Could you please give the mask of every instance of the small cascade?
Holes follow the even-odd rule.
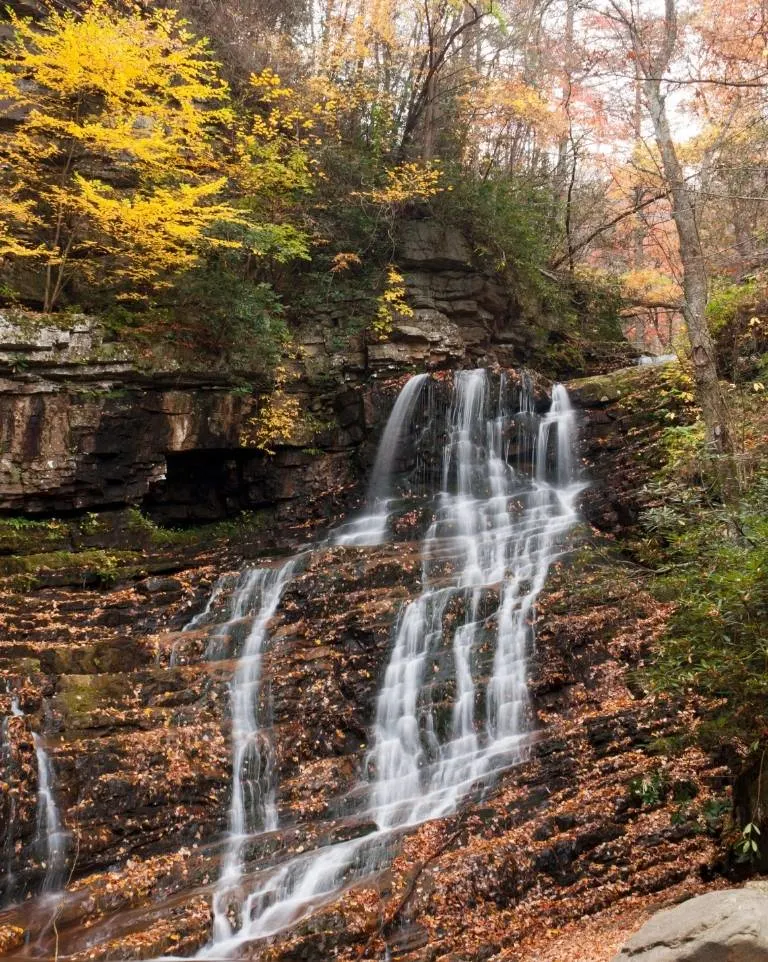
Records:
[[[227,846],[213,904],[213,933],[215,942],[232,936],[232,928],[228,915],[232,894],[239,884],[243,870],[242,849],[249,836],[261,832],[273,831],[277,826],[276,788],[273,770],[273,754],[267,724],[268,720],[261,704],[261,673],[263,656],[268,639],[267,626],[275,614],[284,590],[290,581],[301,559],[300,554],[278,568],[255,568],[241,576],[230,606],[230,622],[243,617],[250,610],[256,610],[255,619],[243,646],[231,685],[232,747],[232,789]]]
[[[70,834],[63,828],[54,792],[54,770],[49,756],[45,748],[43,736],[33,732],[33,740],[37,763],[38,791],[35,844],[40,858],[45,868],[45,875],[41,892],[51,894],[58,893],[65,885],[70,842]]]
[[[671,353],[664,353],[666,354],[654,355],[642,355],[638,357],[636,362],[638,366],[656,366],[679,360],[677,354]]]
[[[368,511],[361,517],[345,524],[334,536],[334,543],[345,545],[378,545],[386,539],[390,503],[392,496],[392,476],[398,454],[401,449],[402,441],[411,423],[413,415],[428,379],[428,374],[418,374],[409,379],[400,392],[388,420],[378,448],[367,493]]]
[[[367,760],[369,808],[359,814],[376,822],[376,832],[323,847],[262,870],[244,899],[243,843],[248,834],[275,827],[274,791],[257,704],[266,629],[296,562],[260,577],[261,608],[233,681],[233,793],[228,847],[214,901],[214,938],[197,958],[226,958],[251,941],[271,936],[301,919],[344,887],[386,865],[393,831],[452,812],[463,797],[488,785],[496,774],[523,758],[530,719],[525,669],[533,641],[534,607],[563,537],[577,519],[576,498],[583,487],[574,476],[574,419],[565,388],[554,386],[549,413],[539,418],[527,380],[512,391],[502,376],[496,401],[489,376],[481,370],[457,373],[442,438],[442,481],[422,547],[421,592],[400,614],[376,706],[373,746]],[[387,425],[371,486],[373,512],[337,534],[336,544],[376,544],[387,534],[388,486],[397,451],[426,379],[408,381]],[[228,918],[229,902],[236,893],[240,923],[235,931]],[[516,456],[510,457],[510,435],[515,434]]]
[[[244,618],[260,609],[264,584],[264,572],[272,569],[253,568],[244,570],[237,578],[228,601],[226,620],[218,626],[209,636],[206,654],[207,660],[216,660],[230,656],[233,626]],[[226,575],[219,579],[215,585],[212,594],[212,599],[206,609],[197,616],[196,626],[200,625],[208,615],[218,599],[226,589],[232,585],[232,575]],[[184,630],[192,630],[189,626]]]
[[[200,612],[192,617],[182,629],[183,632],[190,632],[205,624],[218,602],[227,587],[231,584],[232,576],[228,574],[219,577],[216,581],[207,600],[206,604]]]
[[[2,858],[2,882],[0,882],[0,906],[13,901],[17,893],[17,881],[14,866],[16,827],[16,792],[8,790],[4,809],[5,825],[1,840],[2,844],[0,851]],[[11,713],[0,722],[0,777],[10,786],[12,781],[11,772],[13,765],[13,743],[11,731],[12,719],[23,717],[23,712],[20,707],[18,699],[14,697],[11,701]]]

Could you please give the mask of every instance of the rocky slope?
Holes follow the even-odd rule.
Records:
[[[636,490],[653,465],[653,444],[661,426],[648,399],[654,375],[640,370],[572,385],[584,412],[584,454],[597,478],[585,501],[589,524],[574,535],[571,554],[555,568],[537,609],[537,648],[530,672],[536,724],[529,759],[456,815],[429,823],[396,839],[391,869],[344,894],[269,946],[254,945],[251,957],[273,960],[380,958],[407,960],[606,960],[636,922],[657,906],[722,882],[724,821],[731,784],[722,760],[693,749],[669,750],[698,720],[701,708],[695,701],[667,701],[645,690],[638,671],[671,611],[648,592],[645,573],[623,559],[620,540],[637,507],[622,492]],[[216,542],[166,541],[151,527],[137,540],[136,517],[122,519],[131,557],[113,545],[109,570],[75,566],[78,554],[61,547],[58,569],[28,553],[26,570],[12,570],[25,531],[7,531],[0,647],[0,715],[8,719],[3,729],[3,864],[16,892],[38,890],[47,870],[36,834],[38,776],[32,732],[45,730],[63,824],[70,834],[68,898],[55,909],[37,899],[0,913],[0,946],[10,958],[141,959],[168,952],[190,953],[206,941],[230,781],[228,685],[233,671],[232,653],[249,624],[236,620],[218,640],[223,660],[205,660],[207,642],[224,616],[228,584],[203,627],[179,631],[202,606],[218,574],[234,566],[242,529]],[[398,608],[417,590],[419,511],[401,518],[397,543],[379,548],[325,547],[313,552],[286,591],[273,623],[265,671],[271,682],[283,830],[261,837],[249,855],[253,868],[313,846],[367,832],[371,827],[347,815],[367,743],[374,699]],[[78,547],[99,535],[75,520],[45,536]],[[256,526],[247,551],[258,554],[273,537]]]

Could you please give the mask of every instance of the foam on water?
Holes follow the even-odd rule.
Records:
[[[525,669],[533,641],[534,606],[564,537],[577,518],[576,499],[583,487],[574,475],[574,416],[564,387],[554,386],[549,413],[538,417],[527,380],[513,393],[502,377],[494,405],[492,383],[484,370],[457,372],[444,434],[441,485],[434,504],[434,519],[423,538],[421,593],[400,612],[376,705],[373,744],[365,765],[367,806],[359,815],[376,821],[376,832],[298,855],[252,879],[248,895],[242,849],[248,836],[277,825],[272,778],[263,779],[265,760],[257,706],[262,653],[267,640],[267,625],[294,570],[292,561],[277,572],[248,576],[259,581],[260,610],[233,680],[233,788],[228,845],[214,899],[213,940],[196,957],[209,959],[230,957],[251,941],[276,934],[330,899],[345,886],[387,864],[392,836],[404,827],[449,813],[470,793],[483,790],[499,772],[523,758],[530,719]],[[425,379],[421,376],[406,383],[384,434],[371,487],[372,512],[336,535],[336,544],[378,543],[386,534],[389,519],[386,486]],[[509,446],[512,433],[516,435],[516,458],[510,457]]]

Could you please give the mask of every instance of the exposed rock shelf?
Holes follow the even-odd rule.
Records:
[[[636,402],[648,372],[618,375],[635,400],[581,394],[588,416],[585,456],[601,458],[598,482],[588,497],[609,537],[579,531],[568,559],[556,566],[537,608],[537,648],[529,682],[538,725],[528,762],[504,774],[484,798],[471,801],[459,813],[392,837],[393,868],[351,889],[253,956],[273,962],[371,957],[388,947],[392,958],[412,962],[442,959],[606,962],[629,932],[658,905],[721,884],[720,804],[729,787],[728,773],[719,760],[685,748],[669,767],[665,748],[695,724],[700,707],[695,701],[665,701],[641,689],[635,674],[671,612],[646,591],[643,573],[624,562],[613,538],[616,521],[601,510],[611,486],[620,491],[649,467],[658,430],[651,406]],[[38,583],[22,605],[12,591],[1,597],[0,673],[25,714],[12,717],[11,695],[0,695],[0,716],[8,716],[3,855],[19,888],[38,888],[44,869],[35,840],[37,778],[31,732],[45,729],[62,819],[75,838],[69,894],[58,910],[60,956],[77,961],[194,953],[209,938],[211,896],[219,866],[229,787],[228,687],[234,668],[229,648],[250,628],[248,618],[230,623],[222,639],[224,661],[203,658],[211,627],[179,630],[201,606],[228,558],[225,545],[165,574],[117,572],[118,585],[85,588]],[[402,605],[419,592],[421,511],[418,504],[399,518],[397,543],[373,548],[335,546],[318,549],[288,586],[272,624],[264,672],[271,679],[272,729],[279,770],[281,829],[253,841],[247,854],[249,874],[307,848],[364,835],[374,827],[350,813],[368,741],[377,685],[388,656],[393,622]],[[38,951],[52,955],[50,915],[37,901],[0,912],[0,946],[17,959]],[[644,458],[628,461],[605,427],[630,432]],[[226,591],[209,616],[221,622]],[[27,932],[42,939],[36,949],[24,949]]]

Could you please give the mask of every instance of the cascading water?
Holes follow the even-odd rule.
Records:
[[[533,607],[554,557],[556,542],[576,520],[576,498],[582,486],[573,479],[572,453],[574,420],[564,387],[555,386],[550,412],[541,420],[536,444],[533,482],[509,466],[505,452],[506,405],[503,381],[495,416],[486,416],[490,405],[488,378],[483,370],[457,373],[443,460],[443,478],[433,523],[425,536],[422,595],[403,612],[378,701],[371,762],[376,774],[373,794],[376,822],[383,828],[416,823],[451,811],[463,793],[498,766],[519,760],[527,722],[526,661],[532,638]],[[454,697],[449,722],[436,726],[432,702],[423,691],[434,687],[428,669],[440,665],[440,647],[446,648],[446,634],[451,639]],[[492,669],[486,685],[484,725],[477,717],[478,687],[473,662],[488,639],[488,623],[496,623]],[[452,633],[443,629],[444,617],[449,608],[463,613]],[[524,391],[518,410],[530,416],[531,402]],[[556,444],[552,453],[550,439],[554,432]]]
[[[2,839],[3,880],[0,886],[0,906],[13,901],[16,892],[17,882],[14,870],[14,852],[16,821],[16,793],[9,790],[5,808],[6,823]],[[11,699],[11,714],[4,717],[0,726],[0,774],[10,785],[13,760],[13,747],[11,731],[11,723],[14,718],[21,718],[24,714],[16,697]]]
[[[295,556],[279,568],[253,569],[241,577],[231,603],[230,622],[240,618],[250,609],[256,608],[256,616],[244,644],[231,685],[232,743],[232,791],[229,815],[229,836],[213,904],[213,941],[225,939],[233,934],[228,912],[232,891],[238,887],[243,871],[242,847],[252,834],[275,830],[278,821],[273,772],[272,746],[264,725],[261,701],[261,672],[269,622],[276,612],[280,599],[302,556]]]
[[[64,886],[70,845],[70,834],[63,828],[54,793],[54,770],[45,746],[43,736],[33,732],[33,742],[36,756],[38,781],[38,796],[36,824],[37,828],[35,842],[40,857],[45,867],[45,875],[42,887],[43,894],[54,894],[59,892]]]
[[[378,545],[386,539],[390,502],[392,496],[391,485],[393,470],[400,446],[428,379],[428,374],[418,374],[409,379],[400,392],[388,420],[378,448],[367,493],[368,510],[363,516],[344,525],[334,536],[334,542],[343,545]]]
[[[292,571],[291,562],[275,576],[264,596],[252,638],[254,661],[239,666],[233,686],[233,798],[230,816],[230,840],[214,902],[213,942],[199,953],[198,958],[224,958],[249,942],[279,932],[334,895],[343,886],[385,865],[392,831],[449,813],[472,788],[485,786],[494,774],[522,758],[528,724],[526,664],[532,640],[534,606],[563,536],[577,519],[576,499],[582,487],[573,476],[574,417],[564,387],[554,386],[550,412],[539,420],[525,384],[512,403],[503,377],[495,410],[491,413],[491,385],[485,371],[458,372],[445,430],[441,488],[423,545],[422,592],[401,612],[376,708],[373,746],[366,768],[372,775],[369,815],[379,828],[372,834],[305,853],[271,870],[239,906],[240,926],[234,931],[226,916],[228,895],[245,881],[242,854],[246,833],[270,825],[267,802],[262,801],[258,827],[246,818],[242,775],[258,758],[259,725],[254,707],[267,626]],[[382,476],[390,474],[397,453],[391,448],[402,435],[426,380],[421,376],[408,382],[393,412],[376,462]],[[335,538],[337,544],[379,543],[387,528],[387,503],[374,470],[374,512]],[[510,465],[508,436],[511,428],[517,432],[517,470]],[[529,475],[523,470],[528,460],[534,462]]]

